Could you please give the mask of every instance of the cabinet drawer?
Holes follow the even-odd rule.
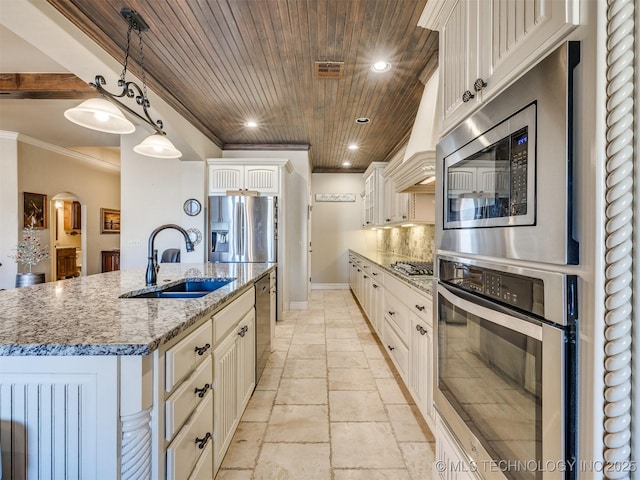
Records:
[[[166,401],[165,406],[165,421],[166,439],[171,440],[175,434],[180,428],[212,387],[213,371],[211,356],[208,354],[206,359],[195,371],[191,376],[186,379]],[[198,393],[195,389],[199,389]]]
[[[200,456],[203,454],[206,447],[213,443],[213,393],[209,391],[194,413],[190,420],[180,431],[172,443],[168,447],[166,452],[167,480],[182,480],[188,478]]]
[[[207,445],[200,457],[189,479],[190,480],[212,480],[214,476],[213,473],[213,441],[209,441]]]
[[[374,280],[376,284],[380,286],[384,286],[384,276],[382,270],[376,267],[372,266],[369,272],[371,276],[372,280]]]
[[[388,320],[384,322],[384,331],[383,336],[385,348],[393,359],[400,374],[406,383],[408,369],[409,357],[407,346],[401,341],[390,322]]]
[[[430,326],[433,326],[433,307],[431,299],[412,290],[407,289],[404,297],[403,298],[411,312],[415,313],[418,317]]]
[[[251,288],[218,313],[214,315],[213,319],[214,329],[214,343],[216,344],[226,336],[225,334],[243,318],[248,311],[254,308],[255,300],[254,288]]]
[[[197,365],[207,357],[211,351],[212,343],[212,325],[210,321],[207,322],[190,334],[185,338],[166,352],[166,363],[165,386],[166,391],[169,392]]]
[[[396,326],[402,342],[406,345],[408,342],[408,334],[410,326],[409,310],[402,302],[388,291],[385,289],[385,317]]]

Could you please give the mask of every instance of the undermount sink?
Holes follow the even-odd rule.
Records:
[[[125,294],[120,297],[122,298],[198,298],[206,295],[222,287],[235,280],[235,278],[204,278],[202,279],[189,279],[157,290],[135,294]]]

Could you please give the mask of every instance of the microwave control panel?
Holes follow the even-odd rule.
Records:
[[[528,132],[528,127],[524,128],[516,132],[511,136],[510,155],[511,178],[510,211],[510,216],[526,215],[527,211],[527,191],[528,187],[527,183],[528,171],[528,145],[529,141]]]

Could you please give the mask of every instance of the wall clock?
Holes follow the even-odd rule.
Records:
[[[187,215],[191,216],[195,216],[199,214],[201,211],[201,203],[196,199],[192,198],[187,200],[186,200],[183,206],[184,211]]]

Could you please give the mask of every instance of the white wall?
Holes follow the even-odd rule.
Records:
[[[161,159],[142,156],[135,153],[132,148],[145,138],[148,134],[140,130],[121,138],[121,202],[122,206],[121,219],[121,269],[145,267],[147,263],[149,237],[154,229],[164,224],[176,224],[184,228],[198,227],[204,235],[204,211],[196,217],[189,217],[184,214],[183,207],[184,201],[190,197],[204,201],[204,185],[205,165],[204,161],[185,161],[178,159]],[[201,263],[204,259],[204,239],[194,252],[186,253],[184,237],[177,230],[164,230],[157,235],[154,246],[158,251],[158,261],[166,248],[181,248],[181,263]]]
[[[313,173],[312,178],[312,234],[311,277],[314,288],[333,286],[339,287],[348,285],[349,276],[348,263],[348,250],[352,248],[359,251],[376,250],[376,240],[375,231],[362,229],[362,199],[359,194],[364,188],[363,174],[347,173]],[[319,193],[354,193],[356,198],[355,202],[317,202],[314,196]]]
[[[0,226],[0,264],[0,289],[14,288],[17,269],[17,264],[7,256],[15,254],[14,250],[19,239],[18,212],[18,149],[17,134],[10,132],[0,132]]]

